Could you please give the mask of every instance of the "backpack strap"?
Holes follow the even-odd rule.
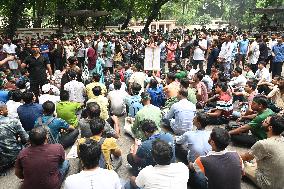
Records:
[[[103,144],[106,138],[101,137],[98,143],[100,144],[100,146]]]
[[[46,125],[47,127],[55,118],[56,117],[51,117],[47,120]]]
[[[43,117],[39,117],[38,120],[38,125],[43,125],[42,118]]]

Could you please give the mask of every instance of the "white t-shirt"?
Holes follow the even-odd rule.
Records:
[[[82,103],[85,101],[84,94],[85,96],[85,87],[83,83],[81,82],[75,81],[77,80],[73,80],[69,82],[64,85],[64,90],[67,90],[69,93],[69,101],[72,101]]]
[[[124,90],[113,90],[115,91],[110,91],[107,97],[110,102],[111,102],[111,106],[110,109],[112,114],[117,115],[121,115],[125,113],[126,111],[126,106],[123,99],[128,95],[126,91]]]
[[[256,75],[256,79],[261,80],[261,79],[265,79],[266,82],[271,82],[271,79],[270,74],[268,69],[264,67],[261,71],[259,68],[256,72],[255,77]]]
[[[20,102],[16,102],[12,100],[10,100],[5,104],[7,105],[8,113],[8,117],[13,118],[18,118],[17,108],[21,105],[23,104]]]
[[[39,104],[42,104],[46,102],[46,101],[50,101],[54,103],[55,104],[60,101],[60,97],[58,96],[48,94],[44,94],[40,96],[39,96],[38,100],[39,98]]]
[[[135,181],[137,186],[144,189],[187,189],[187,184],[189,176],[189,172],[188,167],[184,164],[180,162],[178,163],[172,163],[169,165],[164,165],[148,166],[141,170],[138,175]]]
[[[13,44],[7,45],[9,44],[4,44],[3,47],[3,52],[10,54],[15,54],[16,52],[16,50],[17,46]],[[9,67],[9,68],[15,70],[13,69],[18,69],[18,65],[16,61],[14,60],[10,61],[8,61]]]
[[[65,182],[64,189],[121,189],[122,187],[118,176],[116,172],[112,170],[102,169],[103,168],[98,168],[92,171],[81,171],[80,173],[71,175],[66,178]]]

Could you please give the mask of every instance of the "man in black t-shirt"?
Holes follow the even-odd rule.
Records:
[[[34,94],[37,98],[39,96],[40,88],[42,88],[43,85],[48,83],[47,74],[46,75],[46,70],[48,70],[50,78],[52,76],[52,72],[51,67],[49,61],[45,57],[41,56],[39,47],[36,45],[35,44],[32,48],[32,55],[27,57],[24,61],[21,66],[23,68],[27,67],[29,73],[30,83],[30,89]]]

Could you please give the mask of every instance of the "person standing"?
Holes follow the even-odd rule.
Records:
[[[236,63],[236,67],[239,67],[241,62],[242,62],[243,67],[244,66],[246,62],[247,54],[248,56],[249,46],[249,40],[247,38],[247,34],[244,33],[242,36],[244,38],[238,42],[238,48],[239,46],[238,50],[239,54],[238,61]]]
[[[14,56],[15,56],[16,52],[17,45],[16,47],[16,45],[12,43],[11,39],[8,38],[7,41],[7,43],[3,45],[3,51],[6,55],[7,57]],[[10,60],[8,61],[9,67],[12,71],[16,71],[18,69],[18,65],[16,61],[17,60]]]
[[[231,40],[232,36],[231,35],[227,35],[225,39],[225,42],[222,44],[220,53],[219,54],[218,60],[221,64],[222,70],[224,71],[224,75],[228,78],[230,77],[231,61],[232,55],[232,49]]]
[[[275,75],[281,76],[282,72],[282,68],[284,60],[284,45],[283,43],[284,35],[280,37],[278,37],[277,44],[278,45],[273,46],[272,51],[273,61],[271,65],[272,65],[272,77],[273,79]]]
[[[43,85],[48,83],[48,79],[47,77],[46,70],[48,70],[49,76],[50,77],[52,76],[52,72],[51,68],[50,63],[47,59],[40,54],[40,50],[38,46],[36,45],[35,44],[32,48],[32,55],[27,57],[21,65],[22,68],[27,68],[29,72],[30,85],[30,89],[34,94],[37,97],[37,99],[40,93],[40,89],[41,89]]]

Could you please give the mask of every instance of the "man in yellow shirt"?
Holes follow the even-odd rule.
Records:
[[[97,86],[100,86],[101,88],[102,95],[105,96],[107,92],[106,86],[98,81],[100,81],[100,75],[96,73],[94,73],[93,76],[93,82],[87,85],[86,86],[86,92],[89,100],[90,99],[95,97],[95,95],[93,93],[92,89]]]
[[[100,143],[101,143],[101,151],[102,151],[105,162],[105,166],[100,168],[113,169],[117,169],[119,165],[122,165],[119,163],[115,164],[118,166],[114,167],[111,161],[111,155],[113,155],[116,160],[121,162],[121,150],[119,148],[115,138],[103,138],[102,135],[104,129],[105,123],[105,121],[99,118],[95,118],[95,119],[90,120],[90,128],[92,132],[93,136],[89,138],[93,140],[94,140]],[[79,145],[85,142],[87,140],[84,138],[82,138],[78,141]],[[120,160],[118,160],[116,159],[120,159]]]

